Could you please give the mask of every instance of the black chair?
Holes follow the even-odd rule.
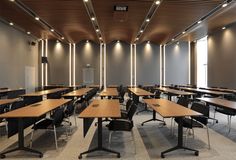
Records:
[[[134,138],[133,134],[132,129],[134,125],[132,120],[135,113],[137,109],[137,105],[133,103],[130,108],[129,112],[128,113],[128,119],[124,119],[120,118],[121,119],[115,119],[110,122],[107,126],[109,130],[110,131],[111,131],[109,135],[109,144],[111,143],[112,133],[116,131],[127,131],[131,132],[133,138],[134,140]],[[134,142],[135,143],[135,139]],[[133,145],[135,146],[135,144]]]
[[[32,128],[34,130],[31,133],[30,147],[32,148],[33,139],[33,135],[34,131],[39,129],[52,130],[54,131],[55,143],[56,149],[58,149],[57,140],[56,128],[58,128],[62,126],[62,124],[64,117],[65,113],[64,115],[64,108],[58,108],[60,109],[56,109],[52,116],[50,118],[46,118],[34,124]],[[66,128],[66,133],[68,137],[68,133]]]
[[[229,109],[225,108],[221,108],[217,107],[215,108],[214,117],[215,120],[215,113],[218,112],[222,114],[227,115],[228,120],[228,124],[229,130],[228,128],[228,133],[230,133],[231,129],[231,122],[232,116],[236,116],[236,111],[234,110]]]
[[[0,118],[0,126],[5,126],[6,130],[6,132],[8,132],[8,128],[6,119]],[[5,108],[6,110],[7,105],[4,105],[0,106],[0,114],[6,113],[5,112]],[[1,134],[0,133],[0,135],[1,135]]]
[[[204,104],[195,102],[195,103],[192,104],[191,109],[202,114],[202,116],[193,116],[190,118],[184,118],[183,121],[183,127],[188,129],[186,133],[188,133],[189,129],[198,128],[203,128],[205,127],[207,131],[208,143],[208,147],[210,150],[210,143],[209,132],[207,124],[208,124],[209,111],[209,107],[208,107],[205,105]],[[178,119],[179,118],[175,118],[177,123],[179,122]],[[188,134],[187,134],[186,135],[186,140],[187,142],[187,138]]]
[[[75,110],[76,100],[69,102],[64,112],[65,114],[65,118],[64,118],[66,122],[68,122],[71,127],[72,124],[70,118],[72,116],[74,116],[75,124],[75,126],[77,126],[77,122],[75,114]]]
[[[122,118],[127,119],[128,117],[128,113],[132,104],[133,104],[133,100],[132,99],[128,99],[125,106],[125,109],[121,109],[121,116]]]

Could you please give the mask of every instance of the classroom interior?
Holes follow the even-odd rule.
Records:
[[[38,159],[57,160],[88,159],[133,159],[208,160],[234,159],[236,155],[236,69],[236,0],[60,0],[0,0],[0,6],[0,159],[23,160]]]

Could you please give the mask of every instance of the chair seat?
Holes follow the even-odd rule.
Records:
[[[214,110],[217,112],[219,112],[226,115],[235,116],[236,114],[236,112],[229,109],[217,108]]]
[[[189,118],[184,118],[183,121],[183,127],[192,129],[193,128],[203,128],[204,126],[200,123],[196,121]],[[179,119],[175,119],[176,122],[179,123]]]
[[[131,131],[133,127],[133,124],[128,120],[118,119],[120,120],[112,120],[107,126],[109,130],[114,131]]]
[[[50,119],[45,119],[41,121],[35,124],[35,125],[31,128],[35,130],[40,129],[48,129],[53,127],[52,124],[53,121]]]

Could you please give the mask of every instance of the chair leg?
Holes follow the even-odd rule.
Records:
[[[8,134],[8,122],[6,120],[5,124],[6,130],[6,134]]]
[[[136,154],[136,146],[134,134],[133,130],[131,130],[131,134],[133,138],[134,148],[134,154]]]
[[[209,131],[208,126],[206,126],[207,131],[208,143],[208,149],[210,149],[210,144]]]
[[[110,131],[109,134],[109,149],[111,146],[112,135],[113,131]]]
[[[171,136],[173,133],[173,118],[171,118]]]
[[[194,137],[195,139],[194,129],[192,128],[193,139]]]
[[[54,127],[54,132],[55,144],[57,150],[58,148],[57,139],[56,128],[54,125],[53,129]]]
[[[189,132],[188,134],[189,128],[186,129],[185,144],[184,144],[186,147],[187,143],[188,136]]]
[[[31,135],[30,144],[30,148],[32,148],[33,138],[34,130],[32,130]]]
[[[230,116],[232,115],[228,116],[228,124],[229,128],[228,133],[230,133],[231,129],[231,120],[232,116]]]
[[[77,121],[75,113],[74,113],[75,125],[76,127],[77,125]]]

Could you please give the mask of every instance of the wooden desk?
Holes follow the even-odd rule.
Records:
[[[234,93],[235,95],[236,91],[235,89],[221,88],[205,87],[204,89],[208,90],[217,91],[223,92]]]
[[[11,94],[15,92],[24,92],[24,93],[18,93],[17,96],[18,98],[18,95],[24,94],[25,93],[25,90],[24,88],[21,88],[17,89],[4,89],[0,90],[0,97],[8,95],[6,96],[11,97],[13,96]],[[14,97],[15,99],[15,96]]]
[[[79,159],[81,159],[83,154],[87,154],[96,151],[103,151],[110,152],[116,154],[117,154],[118,159],[120,157],[120,153],[103,147],[102,136],[102,118],[117,118],[121,117],[119,102],[119,100],[109,100],[105,99],[107,100],[95,100],[78,116],[81,118],[98,118],[98,146],[95,148],[84,152],[79,155]]]
[[[157,87],[156,89],[168,95],[168,100],[171,100],[172,96],[179,96],[177,95],[184,96],[191,96],[195,95],[195,93],[183,91],[179,90],[173,89],[162,87]]]
[[[0,99],[0,106],[10,104],[15,102],[19,100],[20,99],[16,98],[14,99]]]
[[[24,142],[24,124],[23,119],[26,118],[37,118],[59,107],[67,103],[72,100],[64,99],[47,99],[49,100],[42,101],[38,103],[33,104],[28,106],[11,111],[8,112],[0,115],[0,118],[16,118],[18,121],[18,147],[14,149],[13,149],[0,153],[0,158],[5,158],[5,154],[6,154],[20,150],[26,151],[27,152],[31,152],[39,155],[40,158],[43,157],[43,153],[40,152],[29,148],[25,147]]]
[[[83,88],[76,90],[63,95],[61,96],[66,97],[81,97],[88,93],[88,92],[92,90],[92,88]]]
[[[214,98],[199,98],[197,99],[205,102],[209,105],[210,104],[215,106],[218,107],[229,109],[235,111],[236,111],[236,102],[227,100],[226,99]]]
[[[129,91],[133,93],[133,99],[135,104],[138,104],[139,102],[139,96],[153,96],[154,94],[143,89],[135,87],[136,88],[128,88]]]
[[[179,119],[178,128],[178,141],[177,146],[167,150],[163,152],[161,152],[161,157],[164,158],[166,153],[179,149],[183,149],[193,151],[197,157],[199,153],[199,151],[189,148],[183,146],[183,117],[188,116],[198,116],[203,115],[190,109],[180,105],[168,100],[164,99],[146,99],[143,101],[149,105],[149,106],[163,117],[166,118],[174,117]]]
[[[117,97],[118,96],[118,92],[116,88],[108,88],[104,89],[99,95],[101,96],[101,98],[108,96],[109,97]]]
[[[205,90],[204,89],[192,88],[180,87],[181,90],[184,90],[193,92],[201,94],[208,94],[216,96],[219,96],[230,95],[231,93],[217,91]]]
[[[70,88],[56,88],[54,89],[44,90],[32,93],[22,95],[23,98],[26,104],[27,105],[38,102],[42,101],[44,98],[42,97],[54,94],[68,90]]]

